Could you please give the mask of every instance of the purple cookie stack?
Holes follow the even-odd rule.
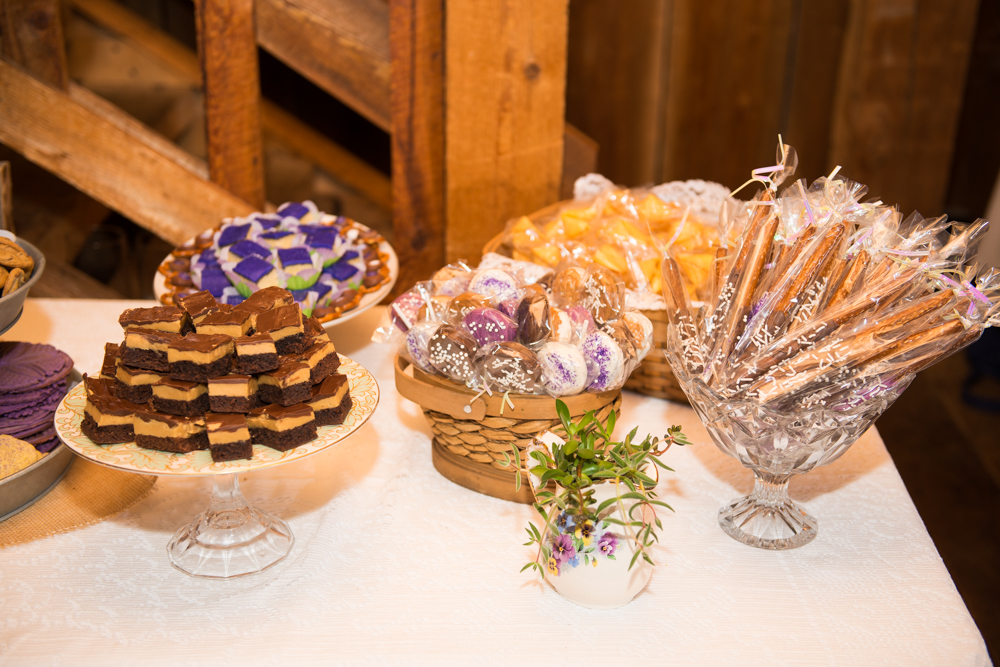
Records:
[[[0,434],[9,435],[31,443],[41,452],[50,452],[59,442],[54,427],[53,415],[58,405],[67,392],[67,378],[73,366],[73,360],[63,352],[49,345],[20,342],[0,342]]]

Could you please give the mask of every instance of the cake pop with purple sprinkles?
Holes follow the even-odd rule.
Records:
[[[577,394],[583,391],[587,385],[588,374],[586,361],[580,349],[570,344],[563,342],[547,342],[537,351],[537,356],[542,372],[542,382],[546,391],[553,396],[557,397]]]
[[[488,297],[498,303],[517,298],[518,294],[517,281],[504,271],[497,269],[488,269],[477,274],[469,284],[469,291]]]
[[[625,359],[621,348],[610,335],[602,331],[596,331],[585,338],[582,347],[582,352],[586,362],[588,374],[588,389],[598,392],[611,390],[619,388],[625,379]]]

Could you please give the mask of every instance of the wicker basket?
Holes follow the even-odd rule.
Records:
[[[420,405],[434,435],[432,457],[435,468],[446,478],[474,491],[506,500],[528,504],[535,502],[526,482],[516,491],[513,448],[517,446],[523,463],[525,449],[536,435],[547,430],[566,436],[555,409],[555,399],[545,396],[510,395],[514,408],[504,405],[501,395],[475,397],[476,393],[448,381],[423,372],[398,355],[395,362],[396,387],[400,395]],[[601,420],[606,419],[612,409],[620,415],[621,391],[611,391],[598,394],[586,393],[563,398],[574,418],[594,409]],[[501,465],[509,460],[510,466]]]
[[[642,312],[649,318],[653,325],[653,346],[645,359],[633,372],[626,381],[625,388],[642,394],[688,404],[688,400],[672,371],[663,353],[666,344],[668,320],[665,312],[661,310],[643,310]],[[489,241],[484,248],[483,253],[494,252],[508,257],[512,256],[511,249],[503,243],[503,232]]]

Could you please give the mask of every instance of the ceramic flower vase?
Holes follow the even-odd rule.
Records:
[[[558,533],[546,536],[552,555],[546,564],[546,579],[561,596],[581,606],[596,609],[614,609],[629,603],[647,584],[651,576],[653,567],[641,558],[629,569],[635,550],[635,542],[625,535],[625,528],[602,521],[609,517],[625,521],[624,512],[628,512],[634,501],[624,500],[609,507],[599,516],[599,521],[577,525],[573,518],[565,513],[560,514],[556,520]],[[608,480],[594,485],[596,504],[628,492],[627,487]],[[545,452],[551,456],[551,444],[563,444],[563,440],[549,431],[537,438],[527,450],[550,448]],[[538,478],[528,473],[527,476],[534,494],[540,491]],[[646,471],[651,475],[655,477],[655,472]]]

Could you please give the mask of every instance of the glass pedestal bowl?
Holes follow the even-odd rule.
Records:
[[[791,549],[805,545],[817,536],[817,520],[789,499],[788,484],[792,476],[832,462],[845,453],[912,381],[913,376],[908,376],[872,393],[860,402],[781,410],[747,400],[726,399],[698,378],[686,374],[680,365],[671,359],[674,372],[691,403],[716,445],[725,453],[735,458],[754,473],[755,485],[751,493],[721,508],[718,517],[721,528],[734,539],[754,547],[773,550]]]

